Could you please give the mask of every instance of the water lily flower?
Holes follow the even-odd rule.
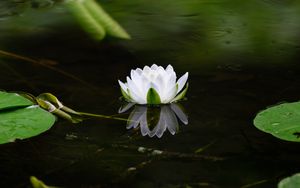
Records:
[[[128,122],[126,128],[129,129],[135,129],[140,128],[140,133],[141,131],[142,136],[156,137],[161,138],[167,130],[173,135],[177,133],[179,129],[179,124],[177,118],[186,125],[188,124],[188,120],[187,116],[177,104],[173,103],[168,105],[162,105],[155,108],[142,105],[136,105],[133,110],[129,115]],[[133,106],[133,103],[130,103],[123,107],[118,111],[121,113],[126,111]],[[158,121],[153,121],[154,118]],[[153,116],[149,116],[150,113]]]
[[[121,90],[122,94],[127,101],[139,104],[165,104],[175,102],[181,99],[185,96],[188,86],[187,82],[188,76],[188,71],[181,77],[180,77],[176,83],[176,74],[172,66],[168,65],[165,70],[162,66],[158,66],[154,64],[150,67],[146,66],[142,69],[138,68],[131,71],[130,78],[128,75],[126,79],[127,82],[124,83],[118,80]],[[186,85],[185,89],[182,88]]]

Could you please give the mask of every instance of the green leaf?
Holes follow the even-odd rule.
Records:
[[[148,91],[147,96],[147,104],[161,104],[160,96],[159,95],[154,88],[150,88]]]
[[[51,128],[54,123],[56,119],[55,116],[37,106],[32,106],[28,107],[15,110],[5,111],[0,111],[0,144],[6,143],[8,142],[12,142],[16,139],[23,139],[38,135],[46,131]]]
[[[278,183],[278,188],[299,188],[300,186],[300,173],[297,173],[290,177],[288,177],[280,181],[279,185]]]
[[[94,0],[71,0],[67,3],[68,7],[81,25],[84,30],[90,34],[93,38],[97,40],[101,40],[105,37],[106,33],[112,36],[117,37],[124,39],[130,39],[130,37],[128,33],[102,8],[101,5]]]
[[[264,132],[269,133],[278,138],[289,141],[300,142],[300,102],[296,102],[292,103],[286,103],[271,107],[257,114],[257,115],[254,120],[254,125],[259,129]]]
[[[189,84],[187,82],[185,89],[178,94],[171,102],[175,102],[180,100],[184,98],[187,92]]]
[[[3,92],[0,91],[0,110],[8,109],[9,108],[24,107],[28,106],[33,105],[33,102],[28,99],[25,98],[15,93],[11,93]]]
[[[128,95],[120,86],[121,92],[122,94],[125,99],[129,102],[131,98],[130,95]]]
[[[57,97],[50,93],[43,93],[39,95],[35,98],[50,102],[52,104],[57,108],[59,108],[59,109],[63,107],[62,103],[57,99]]]
[[[46,184],[42,181],[33,176],[31,176],[30,179],[31,183],[33,188],[49,188],[49,186],[45,185]]]

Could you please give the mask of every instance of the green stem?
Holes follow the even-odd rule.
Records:
[[[79,113],[81,115],[93,117],[97,117],[101,118],[112,119],[124,121],[129,122],[127,121],[132,121],[125,118],[121,118],[112,116],[97,114],[88,113],[84,112],[76,112]]]
[[[58,109],[57,109],[52,112],[52,113],[60,117],[68,120],[72,122],[73,123],[78,123],[82,121],[80,118],[74,118],[70,115],[63,111]]]

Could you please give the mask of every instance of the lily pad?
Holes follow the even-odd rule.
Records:
[[[21,108],[16,110],[8,111],[4,111],[0,112],[0,144],[16,141],[14,140],[18,139],[23,139],[32,137],[40,134],[46,131],[51,128],[54,123],[56,119],[55,116],[37,106],[29,106],[31,107]]]
[[[26,98],[15,93],[0,92],[0,144],[11,142],[17,139],[23,139],[38,135],[46,131],[51,128],[57,118],[49,112],[44,110]]]
[[[254,120],[254,125],[259,129],[264,132],[269,133],[278,138],[289,141],[300,142],[300,102],[295,102],[291,103],[286,103],[271,107],[265,110],[258,113]]]
[[[278,184],[278,188],[299,188],[300,186],[300,173],[298,173],[294,175],[290,177],[288,177],[286,178],[279,182],[281,183]]]
[[[18,94],[14,93],[9,93],[0,91],[0,110],[8,109],[9,108],[24,107],[28,106],[33,105],[33,102],[23,97]]]

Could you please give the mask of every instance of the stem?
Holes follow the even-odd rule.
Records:
[[[125,118],[121,118],[112,116],[97,114],[88,113],[84,112],[77,112],[81,115],[93,117],[96,117],[110,119],[114,119],[116,120],[127,121],[125,122],[132,121]]]

